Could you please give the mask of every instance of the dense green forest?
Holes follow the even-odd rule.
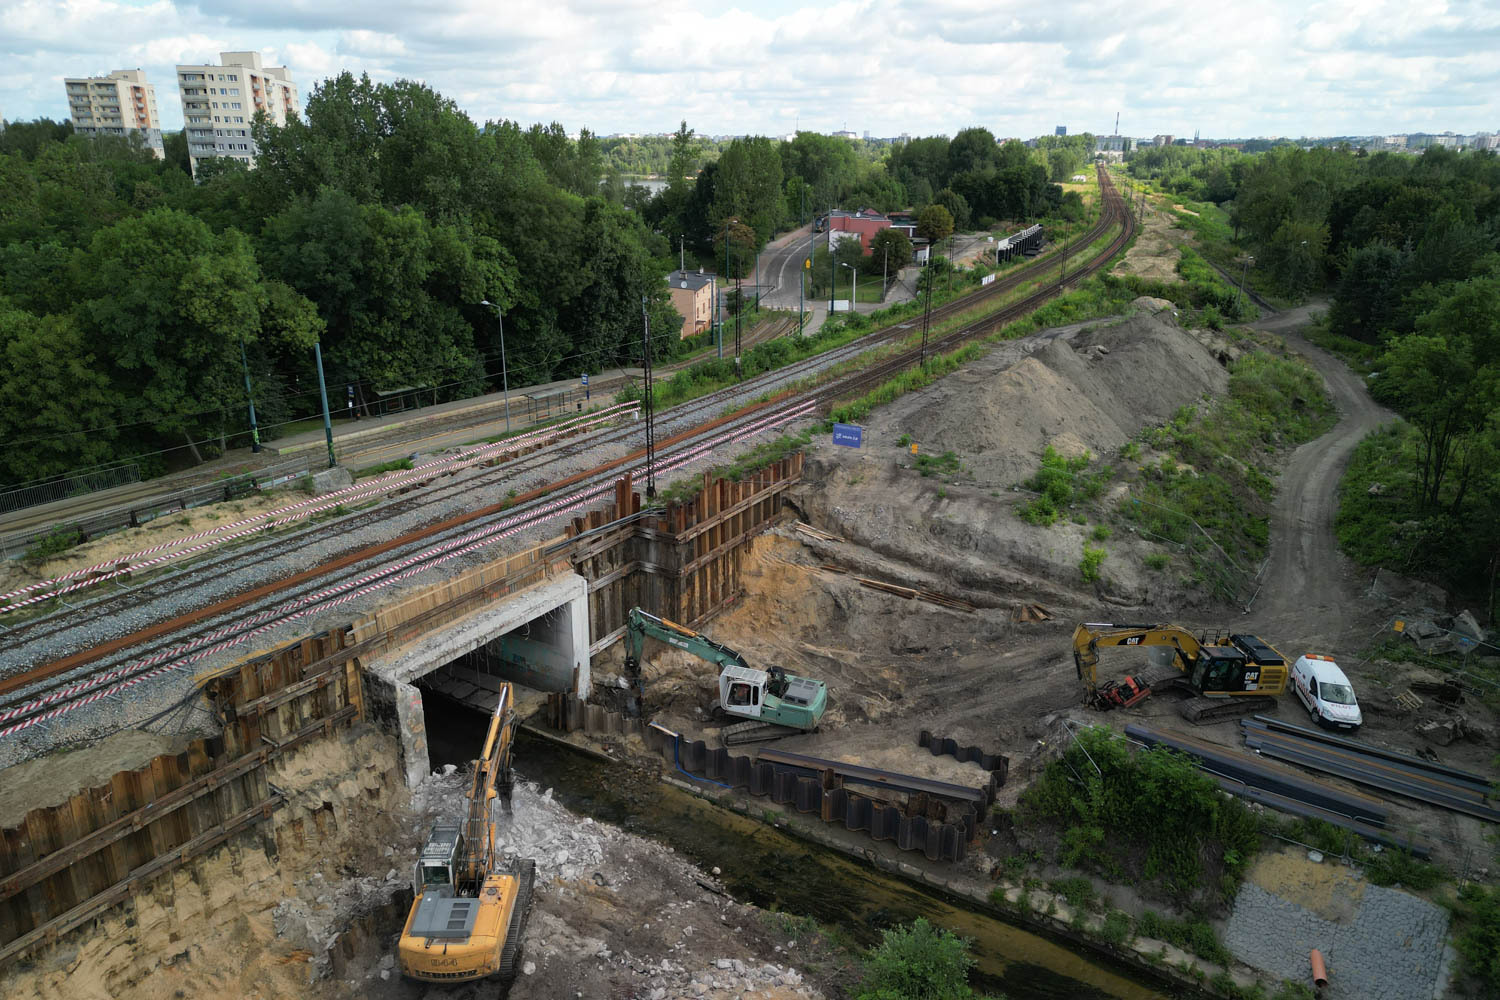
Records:
[[[1228,211],[1234,249],[1249,255],[1272,289],[1293,298],[1316,292],[1330,299],[1321,339],[1361,364],[1373,396],[1403,416],[1407,423],[1362,445],[1354,460],[1345,500],[1338,528],[1347,548],[1362,560],[1425,576],[1496,608],[1495,582],[1500,569],[1500,158],[1489,152],[1458,152],[1434,147],[1417,156],[1386,153],[1368,155],[1346,148],[1278,148],[1254,157],[1230,151],[1173,147],[1140,151],[1130,160],[1129,171],[1185,198],[1216,202]]]
[[[346,73],[315,86],[301,116],[280,127],[257,121],[258,165],[251,171],[234,161],[204,161],[192,180],[182,135],[168,136],[164,162],[130,141],[76,136],[65,122],[14,123],[0,135],[0,369],[1,480],[18,483],[120,460],[138,460],[147,475],[210,457],[246,439],[246,369],[264,435],[318,412],[314,344],[320,349],[336,409],[351,391],[359,409],[385,392],[417,387],[441,401],[497,389],[501,371],[501,320],[482,300],[501,306],[507,369],[512,386],[539,383],[638,360],[644,298],[655,331],[678,327],[663,280],[683,248],[742,275],[772,235],[833,206],[947,206],[959,227],[1032,218],[1067,205],[1052,179],[1082,168],[1089,152],[1083,137],[1031,149],[976,129],[887,149],[808,132],[787,143],[758,137],[706,144],[686,125],[658,142],[600,140],[585,128],[573,139],[560,124],[473,123],[454,102],[416,82],[377,83]],[[668,185],[654,197],[621,181],[624,165],[666,174]],[[656,340],[658,358],[683,349],[673,337]]]

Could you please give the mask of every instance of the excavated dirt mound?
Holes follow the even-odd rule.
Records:
[[[1013,364],[1006,351],[997,351],[945,381],[905,418],[927,453],[953,452],[982,481],[1007,485],[1025,480],[1035,473],[1040,455],[1048,444],[1067,456],[1087,450],[1096,456],[1113,454],[1145,425],[1167,421],[1181,406],[1224,391],[1229,376],[1210,349],[1174,324],[1168,314],[1140,312],[1119,323],[1048,340],[1027,357]],[[956,406],[954,397],[961,394],[970,405]]]

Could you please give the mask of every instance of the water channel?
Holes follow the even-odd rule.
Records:
[[[720,867],[722,884],[733,898],[766,909],[804,915],[838,928],[861,945],[877,944],[882,929],[921,917],[970,939],[978,964],[970,982],[979,990],[1004,994],[1012,1000],[1152,1000],[1190,995],[1072,946],[971,909],[834,851],[808,842],[621,766],[615,766],[523,732],[516,747],[517,775],[553,791],[554,798],[572,811],[671,846],[705,869]],[[432,725],[433,706],[428,707],[432,762],[464,764],[483,737],[487,719],[478,713],[461,710],[443,713],[441,726]]]

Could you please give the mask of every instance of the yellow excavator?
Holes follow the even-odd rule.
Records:
[[[414,902],[398,943],[399,969],[404,976],[425,982],[452,983],[496,977],[504,994],[515,977],[517,958],[531,899],[536,864],[530,860],[505,861],[496,854],[493,801],[498,798],[506,814],[510,813],[513,776],[511,765],[516,717],[511,684],[502,685],[480,758],[475,761],[464,823],[437,823],[414,867]]]
[[[1073,653],[1078,676],[1086,686],[1088,704],[1101,710],[1134,706],[1155,691],[1170,687],[1186,691],[1193,696],[1178,706],[1179,713],[1191,722],[1205,724],[1273,708],[1288,682],[1288,662],[1278,651],[1253,634],[1194,633],[1178,625],[1135,625],[1085,622],[1076,627],[1073,638]],[[1099,684],[1097,678],[1100,647],[1159,647],[1167,651],[1170,662],[1149,672]]]

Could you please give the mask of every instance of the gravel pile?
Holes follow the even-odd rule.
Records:
[[[1323,953],[1331,980],[1325,1000],[1408,1000],[1433,996],[1442,966],[1449,920],[1445,909],[1399,890],[1368,886],[1351,923],[1327,921],[1306,909],[1248,882],[1240,891],[1225,934],[1225,944],[1240,960],[1267,973],[1298,982],[1310,982],[1309,952],[1315,948]]]

